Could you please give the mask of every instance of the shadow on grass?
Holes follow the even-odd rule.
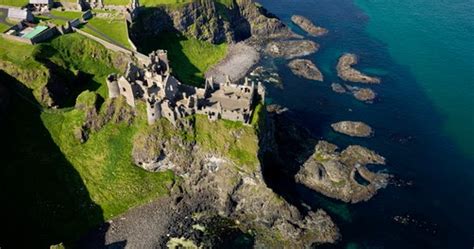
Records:
[[[61,107],[74,107],[77,96],[85,90],[96,91],[101,85],[94,80],[94,75],[80,70],[74,73],[68,68],[61,67],[49,59],[59,52],[54,48],[48,45],[40,46],[35,56],[35,59],[43,64],[47,68],[51,75],[46,86],[47,89],[55,104]]]
[[[187,40],[186,36],[180,35],[176,32],[164,32],[159,35],[153,36],[139,37],[141,38],[134,43],[137,45],[139,52],[144,54],[148,54],[159,49],[163,49],[168,51],[168,56],[173,75],[180,80],[180,81],[189,85],[198,86],[203,86],[204,82],[204,77],[200,76],[201,72],[196,66],[194,66],[183,51],[183,47],[180,42]]]
[[[0,174],[0,218],[5,229],[0,235],[0,246],[8,248],[44,248],[57,243],[64,242],[66,246],[73,244],[82,233],[104,221],[102,209],[92,201],[81,177],[60,151],[41,120],[41,112],[31,93],[23,90],[19,95],[11,86],[9,93],[11,100],[5,116],[4,122],[0,123],[0,155],[1,159]],[[0,71],[0,82],[9,86],[21,85],[15,79]]]

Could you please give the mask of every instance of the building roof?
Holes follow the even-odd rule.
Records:
[[[52,4],[53,1],[51,0],[29,0],[29,3],[32,4]]]
[[[28,11],[25,9],[13,8],[9,8],[8,11],[8,16],[6,17],[13,19],[17,19],[24,20],[28,19]]]
[[[46,26],[36,26],[32,31],[27,33],[22,36],[22,38],[31,39],[33,38],[45,30],[49,28]]]

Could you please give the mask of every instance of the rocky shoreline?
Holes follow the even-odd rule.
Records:
[[[238,81],[245,77],[251,68],[258,62],[260,58],[260,54],[255,47],[249,45],[244,42],[238,42],[240,43],[230,45],[225,58],[205,73],[205,77],[208,78],[212,77],[216,82],[225,82],[225,77],[229,76],[231,80]]]
[[[337,72],[339,77],[344,80],[347,81],[362,83],[366,83],[377,84],[381,82],[379,78],[366,75],[355,69],[352,66],[357,64],[358,60],[358,57],[354,54],[346,53],[340,57],[337,66]]]
[[[309,60],[305,59],[294,59],[288,63],[288,66],[295,75],[308,79],[318,81],[323,81],[323,76],[321,72],[316,66],[314,63]]]
[[[291,21],[297,25],[303,30],[305,31],[312,36],[318,37],[321,36],[328,34],[328,30],[324,28],[314,25],[310,20],[305,17],[298,15],[294,15],[291,17]]]

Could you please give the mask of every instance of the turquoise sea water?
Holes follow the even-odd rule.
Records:
[[[301,34],[305,34],[292,25],[290,19],[292,14],[302,14],[330,31],[327,36],[318,38],[306,37],[319,43],[322,47],[317,54],[306,57],[316,63],[326,77],[323,83],[306,80],[294,76],[288,69],[284,60],[274,61],[283,80],[283,89],[267,84],[268,97],[274,102],[288,107],[293,118],[312,132],[313,136],[325,139],[342,147],[352,144],[360,144],[378,152],[387,158],[387,166],[373,169],[387,171],[403,181],[412,181],[412,186],[401,186],[389,185],[368,202],[356,204],[347,204],[327,198],[298,185],[287,186],[294,176],[282,174],[287,181],[268,183],[278,192],[289,199],[298,200],[314,207],[327,210],[341,229],[342,239],[334,248],[473,248],[474,241],[474,128],[474,0],[435,1],[421,0],[399,1],[387,0],[259,0],[262,4]],[[335,94],[330,87],[331,82],[342,82],[337,78],[335,67],[338,57],[347,51],[360,56],[359,70],[382,77],[382,83],[371,87],[379,96],[374,104],[360,103],[348,95]],[[352,138],[331,132],[330,124],[342,120],[358,120],[366,122],[376,130],[373,138]],[[402,224],[393,219],[397,216],[411,217],[409,222]],[[266,165],[267,171],[272,171],[272,165]]]
[[[409,1],[387,0],[356,0],[355,3],[370,17],[367,28],[367,32],[387,44],[388,51],[395,61],[409,67],[423,90],[443,117],[442,126],[461,148],[466,153],[474,157],[474,13],[474,0],[417,0]]]

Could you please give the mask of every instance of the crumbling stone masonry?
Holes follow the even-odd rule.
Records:
[[[152,124],[159,118],[163,117],[167,119],[176,126],[177,120],[186,116],[196,114],[202,114],[207,115],[210,120],[224,119],[243,122],[245,124],[250,124],[255,105],[260,101],[263,101],[265,97],[265,89],[261,83],[256,84],[246,79],[244,84],[233,84],[228,77],[224,83],[215,83],[212,78],[206,79],[204,88],[199,88],[186,85],[183,84],[170,74],[170,70],[167,52],[163,50],[159,50],[150,54],[150,62],[143,66],[142,68],[134,64],[130,63],[124,76],[119,76],[113,73],[107,77],[107,84],[109,92],[109,98],[115,98],[123,95],[130,106],[135,107],[136,100],[141,99],[146,102],[148,124]]]

